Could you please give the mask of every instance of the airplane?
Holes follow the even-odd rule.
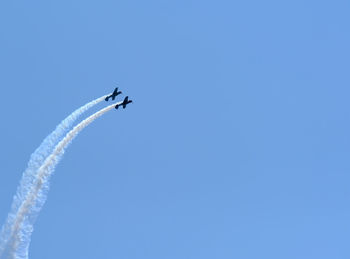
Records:
[[[105,98],[105,101],[108,101],[110,97],[111,98],[112,98],[113,101],[117,95],[118,97],[119,94],[123,94],[122,93],[121,91],[118,91],[118,87],[116,88],[115,89],[111,95],[110,95]]]
[[[120,106],[124,107],[122,108],[125,109],[127,104],[132,103],[132,100],[130,100],[129,101],[128,96],[126,96],[123,101],[122,103],[116,105],[115,108],[116,109],[118,109],[119,105]]]

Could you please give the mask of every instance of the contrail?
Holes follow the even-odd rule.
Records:
[[[74,111],[73,113],[63,120],[49,136],[47,136],[41,144],[30,157],[27,168],[24,172],[20,183],[17,189],[16,195],[14,196],[13,201],[10,212],[6,221],[1,231],[0,236],[0,255],[1,255],[8,241],[8,237],[10,236],[10,227],[13,225],[14,215],[16,215],[21,204],[28,192],[29,187],[35,178],[35,174],[40,166],[51,152],[62,136],[71,128],[73,124],[80,115],[95,105],[104,100],[105,96],[103,96],[88,103]]]
[[[75,111],[58,125],[53,133],[49,135],[32,155],[28,164],[28,166],[24,173],[13,202],[12,207],[5,224],[2,229],[0,241],[0,258],[8,254],[7,258],[27,258],[30,236],[33,230],[33,225],[38,214],[45,201],[46,193],[48,189],[48,184],[42,188],[39,188],[38,192],[43,199],[39,199],[35,201],[31,208],[28,207],[26,216],[23,212],[24,205],[32,195],[33,187],[37,183],[40,170],[47,160],[49,155],[52,151],[59,140],[66,131],[72,126],[74,122],[82,113],[103,100],[107,96],[105,95],[83,106]],[[21,229],[15,227],[18,223],[19,215],[22,215],[20,225],[23,221],[27,224],[23,224]],[[11,248],[15,247],[20,247],[15,251]],[[115,105],[111,105],[112,109]],[[82,124],[79,124],[75,129]],[[56,148],[60,146],[57,144]],[[62,155],[64,150],[62,150]],[[99,113],[94,114],[98,115]]]

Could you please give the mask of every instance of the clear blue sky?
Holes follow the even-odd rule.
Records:
[[[298,259],[349,258],[350,218],[350,101],[350,71],[349,1],[257,1],[201,1],[197,0],[159,1],[67,1],[0,1],[0,81],[1,91],[0,114],[2,120],[0,130],[0,225],[4,222],[17,186],[30,155],[63,118],[81,105],[118,87],[136,101],[125,110],[111,111],[82,132],[68,149],[53,178],[48,200],[36,223],[30,250],[30,258],[40,259],[73,258],[174,259],[183,258]]]

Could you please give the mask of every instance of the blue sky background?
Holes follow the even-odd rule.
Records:
[[[350,147],[349,71],[350,67],[349,1],[256,1],[200,1],[196,0],[150,1],[18,1],[0,1],[0,84],[2,97],[0,104],[0,222],[5,221],[15,191],[30,155],[60,121],[81,105],[112,90],[117,86],[136,101],[125,110],[111,111],[82,132],[68,149],[53,178],[48,200],[36,223],[30,250],[30,258],[129,258],[171,259],[186,258],[296,259],[349,258],[350,218]]]

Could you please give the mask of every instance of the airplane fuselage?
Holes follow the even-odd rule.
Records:
[[[115,108],[116,109],[118,109],[121,105],[123,108],[124,109],[125,109],[127,105],[127,104],[132,103],[132,100],[128,100],[128,101],[125,102],[125,101],[121,103],[116,105]]]
[[[108,101],[110,97],[111,98],[113,99],[111,100],[115,100],[115,97],[119,95],[120,94],[122,94],[122,92],[117,90],[119,89],[117,88],[116,88],[113,93],[105,98],[105,101]]]

